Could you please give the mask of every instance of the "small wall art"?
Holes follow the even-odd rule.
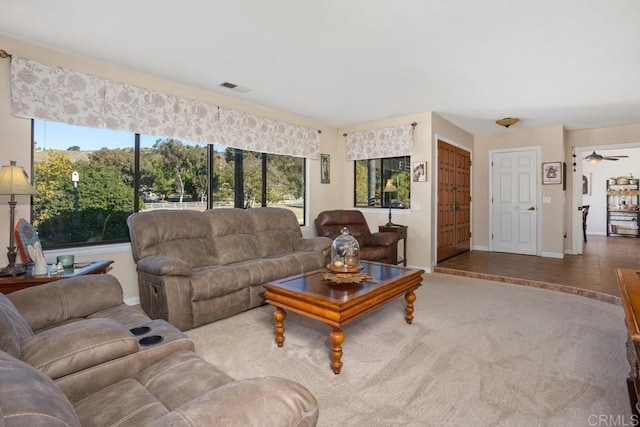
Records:
[[[585,195],[591,195],[591,173],[584,173],[582,177],[582,194]]]
[[[426,161],[418,161],[413,163],[412,174],[412,182],[427,182],[427,165]]]
[[[330,183],[330,155],[328,154],[321,154],[321,183],[326,184]]]
[[[562,184],[563,180],[562,178],[563,174],[562,166],[562,162],[548,162],[542,164],[542,182],[544,185],[551,184]]]

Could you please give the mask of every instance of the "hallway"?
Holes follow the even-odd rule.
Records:
[[[636,238],[589,235],[588,242],[583,245],[583,255],[567,255],[562,259],[548,258],[526,255],[481,251],[471,251],[442,262],[434,268],[435,272],[465,276],[550,289],[585,296],[612,303],[619,303],[619,292],[615,272],[615,268],[631,268],[640,269],[640,239]]]

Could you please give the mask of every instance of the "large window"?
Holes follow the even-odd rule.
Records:
[[[220,145],[213,145],[100,129],[73,126],[59,123],[33,120],[34,185],[41,195],[33,198],[32,224],[37,228],[44,249],[52,248],[128,241],[127,217],[133,212],[154,209],[188,209],[201,210],[220,207],[236,207],[279,206],[294,210],[300,224],[304,224],[304,193],[305,161],[301,158],[244,151]]]
[[[355,186],[354,207],[388,208],[390,205],[392,208],[403,209],[410,207],[410,157],[405,155],[400,157],[360,160],[354,161],[354,180]],[[385,192],[385,188],[392,191]]]

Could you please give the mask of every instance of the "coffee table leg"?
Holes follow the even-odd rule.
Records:
[[[343,353],[341,345],[345,338],[345,336],[342,330],[338,328],[334,328],[330,334],[329,337],[332,344],[332,359],[331,368],[335,374],[339,374],[341,370],[342,364],[341,360]]]
[[[275,340],[278,347],[282,347],[284,343],[285,339],[284,334],[285,329],[284,325],[284,321],[286,317],[286,312],[282,309],[276,306],[273,316],[275,320],[275,336],[276,334]]]
[[[413,318],[414,306],[413,304],[416,299],[416,294],[412,291],[409,292],[405,294],[405,299],[407,303],[406,308],[406,314],[405,318],[407,323],[411,325]]]

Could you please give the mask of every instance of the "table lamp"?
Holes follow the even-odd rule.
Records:
[[[391,198],[391,193],[398,192],[398,188],[394,185],[393,178],[388,178],[385,187],[383,190],[383,193],[387,194],[388,192],[389,196],[388,195],[389,199],[388,201],[389,205],[389,220],[386,226],[396,226],[392,222]]]
[[[0,276],[15,276],[26,272],[25,267],[20,265],[16,266],[15,263],[17,253],[15,245],[14,229],[15,223],[15,207],[17,203],[15,199],[15,195],[37,195],[39,194],[31,185],[23,168],[16,165],[16,161],[10,161],[10,165],[3,165],[0,171],[0,195],[10,195],[10,199],[8,203],[10,208],[10,242],[7,255],[9,263],[6,267],[0,269]]]

